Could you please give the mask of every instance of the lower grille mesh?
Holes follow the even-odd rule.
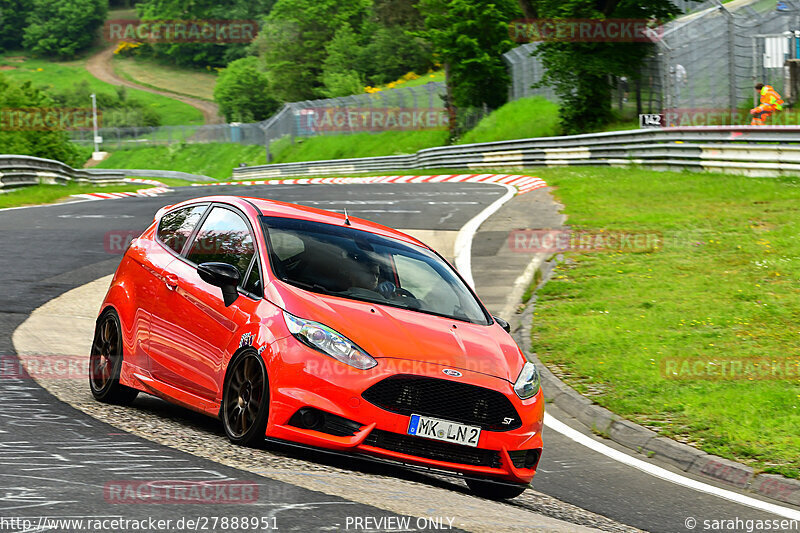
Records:
[[[499,453],[495,451],[469,447],[422,438],[399,434],[375,429],[365,439],[364,444],[417,457],[432,459],[461,464],[499,468],[501,464]]]

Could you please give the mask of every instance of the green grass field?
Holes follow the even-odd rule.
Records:
[[[141,184],[119,185],[111,185],[103,187],[91,185],[70,183],[66,185],[38,185],[21,188],[0,194],[0,208],[4,208],[51,203],[67,198],[72,195],[96,192],[120,192],[133,191],[149,187]]]
[[[96,168],[111,168],[176,170],[205,175],[218,179],[229,179],[232,174],[232,169],[242,163],[249,165],[266,164],[266,152],[262,146],[243,146],[238,144],[218,143],[210,144],[196,144],[147,147],[114,151],[108,158],[98,164]]]
[[[560,135],[561,131],[558,115],[558,105],[540,97],[529,97],[510,102],[481,120],[475,128],[469,131],[459,140],[459,144],[486,142],[550,136]]]
[[[335,159],[406,154],[410,154],[424,148],[443,145],[447,137],[447,132],[442,130],[427,130],[425,131],[393,131],[378,133],[364,133],[348,135],[328,135],[305,138],[296,138],[293,145],[288,138],[272,143],[273,163]]]
[[[34,86],[46,88],[51,87],[59,90],[70,89],[85,79],[91,88],[98,93],[115,94],[115,87],[93,77],[85,69],[86,58],[64,62],[58,62],[28,57],[12,52],[0,55],[0,72],[5,76],[20,81],[31,81]],[[127,89],[128,96],[146,104],[156,111],[161,117],[162,125],[184,125],[203,124],[203,117],[201,112],[189,105],[167,97],[133,89]],[[87,107],[91,107],[91,101],[87,101]]]
[[[167,65],[151,59],[114,56],[113,61],[114,70],[117,75],[135,83],[155,89],[212,101],[214,88],[217,78],[215,74],[198,70],[178,67],[173,65]]]
[[[658,172],[636,169],[537,169],[535,173],[556,188],[555,197],[564,204],[572,228],[662,232],[664,249],[651,253],[602,253],[568,254],[550,282],[538,292],[533,331],[534,350],[557,375],[604,407],[669,437],[690,443],[704,451],[745,462],[759,470],[800,478],[800,378],[721,381],[702,376],[689,380],[666,379],[667,363],[685,357],[741,362],[748,358],[800,358],[800,178],[752,178],[713,174]]]

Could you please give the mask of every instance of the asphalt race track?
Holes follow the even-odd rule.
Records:
[[[252,516],[256,505],[259,516],[275,517],[279,529],[305,531],[348,529],[348,516],[399,517],[395,513],[231,468],[124,432],[58,401],[30,379],[0,379],[0,517],[92,517],[171,518],[203,515]],[[0,352],[6,364],[14,353],[11,335],[33,310],[67,291],[114,272],[121,256],[106,251],[107,231],[144,230],[159,207],[206,194],[236,194],[265,197],[342,211],[397,228],[455,231],[506,192],[497,185],[454,184],[338,185],[303,185],[196,188],[179,188],[160,197],[78,202],[0,211],[1,252],[0,257]],[[630,527],[655,532],[687,532],[686,521],[690,516],[698,521],[695,531],[702,531],[703,520],[735,519],[772,520],[777,516],[664,481],[603,456],[555,432],[546,430],[544,455],[532,489]],[[246,480],[257,484],[262,503],[225,505],[224,513],[190,504],[128,506],[107,504],[102,497],[104,483],[122,479]],[[391,467],[361,465],[345,459],[323,458],[302,450],[286,452],[287,460],[305,460],[362,472],[363,476],[386,475],[447,487],[452,482]],[[215,422],[151,399],[139,399],[157,412],[159,408],[189,426],[214,427]],[[579,430],[579,426],[548,406],[549,414]],[[49,530],[39,524],[27,531]],[[474,242],[477,247],[482,237],[479,230]],[[2,525],[0,530],[23,531]],[[481,280],[476,277],[479,296]]]

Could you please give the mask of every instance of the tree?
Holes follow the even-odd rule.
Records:
[[[276,0],[144,0],[137,5],[137,12],[140,19],[145,21],[162,20],[254,20],[269,13]],[[150,53],[154,56],[182,66],[195,67],[222,67],[234,60],[245,57],[249,43],[229,42],[209,43],[173,42],[171,43],[152,43],[143,48],[142,53]]]
[[[333,39],[327,44],[326,49],[327,56],[323,63],[322,80],[324,87],[321,91],[324,96],[331,97],[340,97],[362,92],[364,85],[364,70],[363,51],[360,45],[358,37],[349,24],[345,24],[336,31]]]
[[[26,155],[59,160],[73,167],[81,167],[89,156],[75,144],[71,142],[65,131],[50,130],[46,131],[36,130],[16,130],[14,124],[3,124],[0,128],[0,153]],[[32,108],[45,108],[53,106],[52,102],[46,94],[39,89],[32,86],[30,82],[19,83],[0,75],[0,109],[5,110]]]
[[[36,54],[64,58],[74,57],[76,53],[89,47],[96,37],[97,31],[105,20],[108,10],[108,0],[32,0],[28,10],[27,26],[24,32],[23,44],[26,49]]]
[[[553,86],[561,101],[560,116],[563,130],[568,133],[581,133],[599,128],[612,120],[611,95],[613,77],[624,76],[637,79],[644,60],[651,51],[651,47],[645,43],[629,42],[544,42],[539,45],[535,53],[541,58],[546,71],[540,84]],[[527,18],[552,18],[666,20],[677,14],[677,8],[668,0],[519,0],[520,6]]]
[[[0,50],[5,49],[17,49],[22,47],[23,33],[27,24],[26,20],[27,14],[27,3],[23,0],[0,0]]]
[[[231,62],[220,74],[214,90],[214,99],[219,105],[221,111],[229,122],[251,122],[263,120],[270,117],[278,108],[280,104],[272,95],[269,79],[266,74],[259,68],[259,59],[251,56]]]
[[[340,26],[349,25],[354,31],[359,32],[372,0],[278,0],[273,7],[256,41],[255,48],[264,58],[267,72],[278,97],[284,101],[309,99],[324,95],[322,76],[327,44],[332,40]]]
[[[455,108],[486,105],[492,108],[498,108],[507,101],[510,78],[502,54],[514,47],[509,35],[508,23],[520,14],[517,5],[511,0],[498,0],[492,3],[481,0],[421,0],[419,6],[426,25],[425,34],[432,44],[435,55],[445,65],[448,93],[446,98],[451,121],[451,137],[455,136]]]

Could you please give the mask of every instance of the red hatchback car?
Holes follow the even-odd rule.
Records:
[[[331,212],[263,199],[217,196],[190,200],[158,211],[153,224],[127,249],[104,300],[97,323],[90,360],[90,389],[97,400],[121,404],[132,402],[139,390],[221,419],[228,438],[236,444],[255,446],[270,438],[346,452],[367,454],[404,463],[462,473],[474,493],[498,499],[519,496],[534,476],[542,448],[543,398],[535,365],[527,360],[506,330],[508,324],[491,316],[451,265],[426,245],[407,235],[384,226]]]

